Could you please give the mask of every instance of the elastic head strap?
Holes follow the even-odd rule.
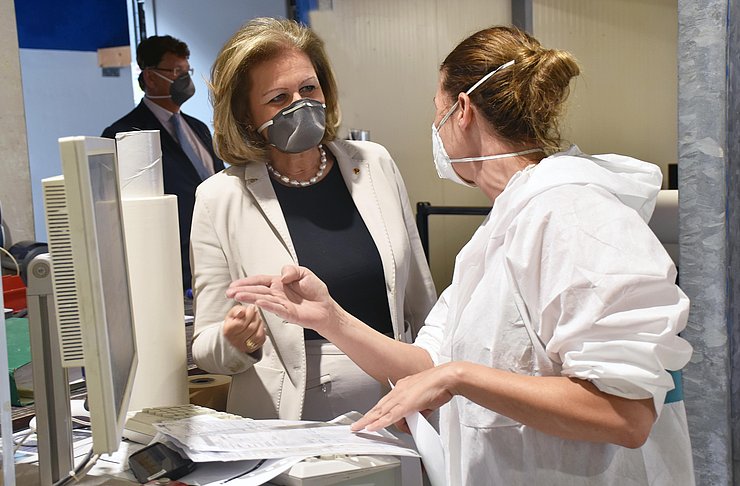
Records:
[[[485,75],[464,93],[469,95],[482,84],[489,79],[496,73],[500,70],[515,64],[515,60],[511,60],[502,65],[499,66],[490,72]],[[459,101],[456,101],[452,106],[446,115],[443,117],[438,126],[438,128],[442,126],[457,108],[459,104]]]

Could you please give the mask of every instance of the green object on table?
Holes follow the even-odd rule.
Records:
[[[30,337],[29,332],[28,318],[9,318],[5,320],[8,356],[8,367],[10,376],[11,396],[11,405],[16,406],[25,406],[30,404],[33,400],[21,398],[18,389],[23,387],[22,382],[28,386],[32,383]]]

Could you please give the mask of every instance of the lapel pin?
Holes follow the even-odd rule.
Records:
[[[360,169],[358,168],[354,168],[353,171],[355,175],[358,175],[360,173]]]

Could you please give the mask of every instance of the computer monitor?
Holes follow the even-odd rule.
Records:
[[[88,137],[70,137],[59,139],[63,175],[42,180],[51,264],[45,263],[49,271],[45,272],[43,259],[39,259],[39,267],[29,288],[29,315],[31,327],[35,330],[51,329],[49,339],[35,348],[33,335],[34,389],[43,387],[45,397],[55,395],[53,410],[38,411],[46,404],[37,402],[37,417],[44,417],[47,429],[59,432],[60,442],[65,442],[64,433],[59,431],[72,421],[59,418],[69,414],[69,404],[60,399],[60,389],[68,394],[67,383],[49,383],[64,380],[53,371],[59,368],[84,367],[94,453],[113,453],[119,448],[137,365],[135,336],[115,146],[114,140]],[[36,360],[41,353],[45,377],[38,373],[44,383],[37,383]],[[46,272],[51,283],[48,290],[43,286]],[[52,304],[45,303],[49,294],[53,295]]]
[[[72,259],[76,287],[88,403],[90,412],[95,453],[114,452],[119,447],[137,364],[134,323],[132,309],[115,145],[113,140],[88,137],[68,137],[59,140],[68,213]],[[65,361],[67,366],[78,366],[77,358]],[[54,249],[51,249],[55,274]],[[68,358],[63,347],[63,359]]]

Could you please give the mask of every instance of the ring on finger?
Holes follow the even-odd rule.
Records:
[[[251,337],[246,339],[244,343],[246,347],[246,353],[250,353],[256,350],[257,346],[256,342],[255,342]]]

